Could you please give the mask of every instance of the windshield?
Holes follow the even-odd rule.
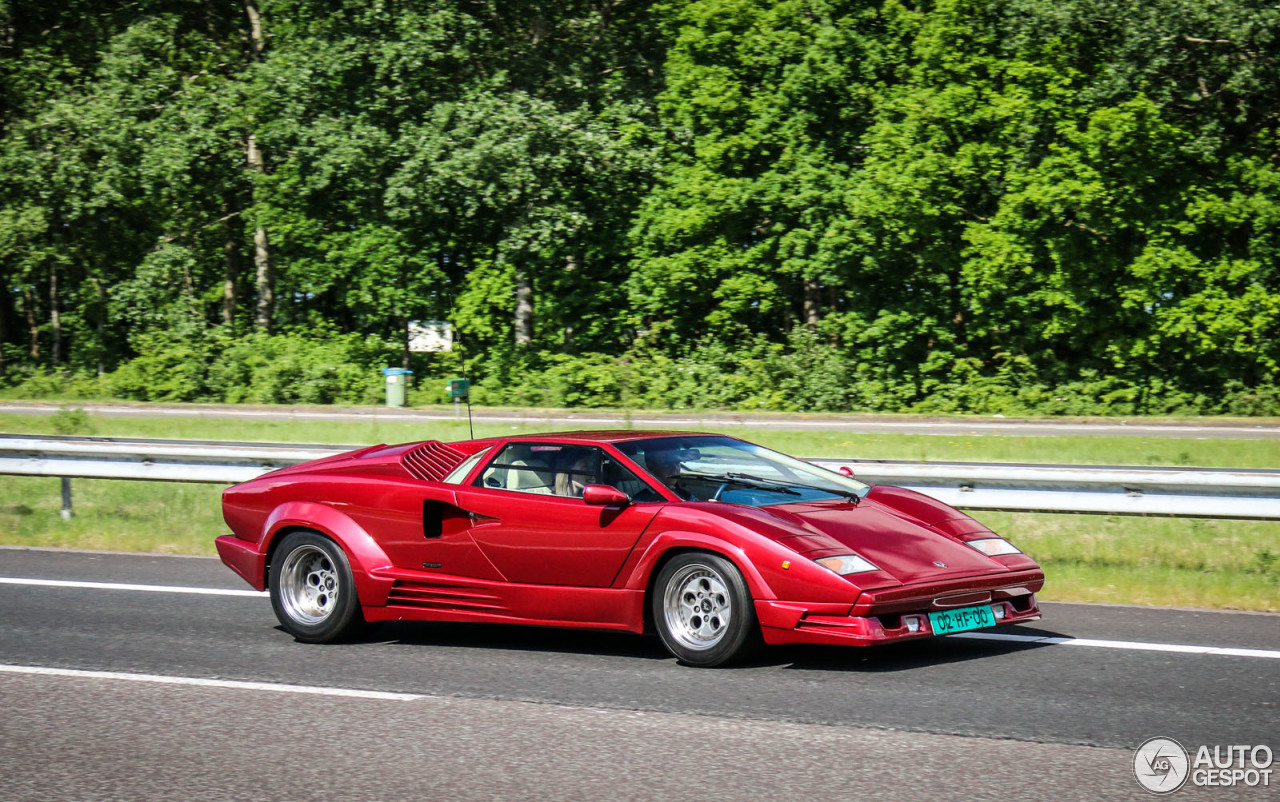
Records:
[[[618,449],[685,500],[719,501],[756,506],[846,498],[855,502],[869,491],[869,486],[853,479],[760,446],[727,437],[711,436],[683,436],[618,443]]]

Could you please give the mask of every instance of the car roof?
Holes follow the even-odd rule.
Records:
[[[668,430],[582,430],[578,431],[537,433],[517,435],[506,438],[489,438],[488,441],[503,439],[513,442],[545,442],[550,441],[570,443],[613,443],[680,436],[706,436],[710,437],[723,436],[715,433]]]

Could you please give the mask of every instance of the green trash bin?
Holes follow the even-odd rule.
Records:
[[[385,375],[386,391],[386,407],[404,407],[406,403],[408,376],[412,375],[413,371],[400,368],[383,368],[381,372]]]

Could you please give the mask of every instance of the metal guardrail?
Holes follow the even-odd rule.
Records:
[[[925,463],[817,458],[808,461],[832,470],[847,466],[863,482],[907,486],[961,509],[1280,520],[1280,471],[1241,469],[1211,469],[970,463]],[[124,479],[234,484],[275,469],[348,450],[357,446],[243,443],[10,435],[0,435],[0,474],[63,477],[64,515],[70,515],[70,478]]]
[[[1270,470],[962,463],[915,463],[817,459],[809,461],[832,470],[847,465],[860,480],[874,484],[892,484],[914,489],[960,509],[1246,519],[1255,520],[1280,520],[1280,472]]]
[[[351,449],[355,446],[211,442],[194,441],[0,435],[0,474],[190,482],[232,484],[249,480],[269,471]]]

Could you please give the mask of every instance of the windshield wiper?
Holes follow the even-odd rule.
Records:
[[[702,479],[714,482],[730,483],[739,485],[800,496],[799,492],[787,486],[778,486],[770,480],[746,474],[735,473],[715,474],[685,471],[674,477],[676,481],[685,478]]]
[[[845,497],[856,505],[862,500],[856,491],[837,489],[787,480],[777,479],[736,472],[724,473],[725,477],[741,481],[750,481],[767,485],[776,485],[778,490],[797,487],[815,490]],[[796,493],[797,491],[792,490],[789,492]]]

